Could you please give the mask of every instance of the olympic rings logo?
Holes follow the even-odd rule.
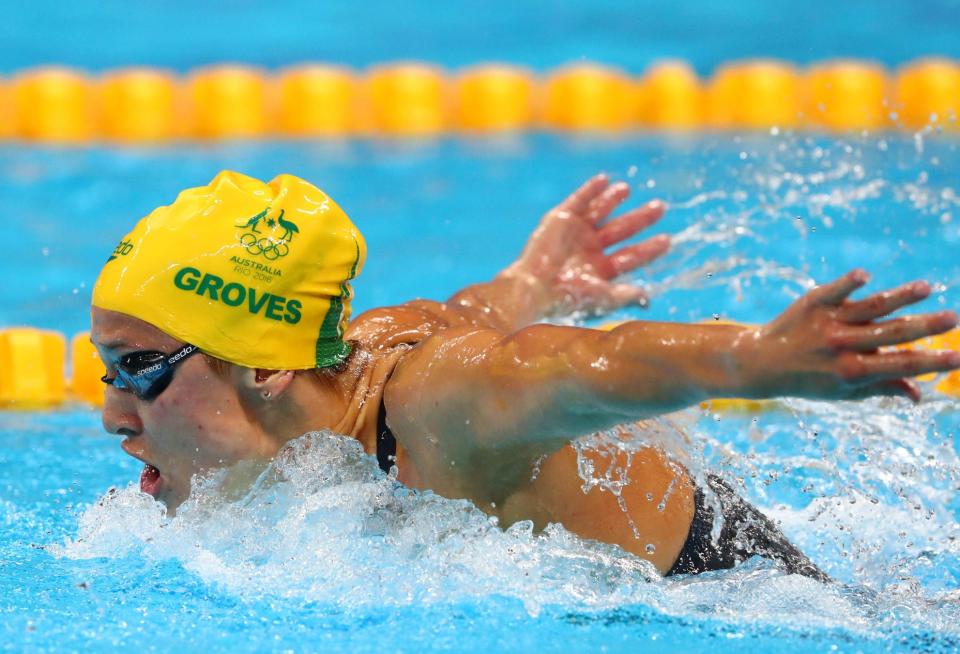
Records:
[[[245,232],[240,238],[241,243],[251,255],[261,255],[268,260],[274,260],[286,256],[289,252],[289,248],[286,241],[281,240],[275,241],[267,237],[261,237],[251,232]]]
[[[276,218],[268,217],[271,208],[267,208],[248,219],[242,224],[234,225],[251,230],[241,234],[240,242],[251,255],[261,255],[268,260],[272,261],[285,256],[290,252],[288,244],[299,231],[298,227],[294,222],[284,219],[285,210],[281,209],[279,214]],[[266,236],[258,229],[262,221],[269,230],[270,235]],[[282,234],[278,239],[271,236],[279,230],[283,230]]]

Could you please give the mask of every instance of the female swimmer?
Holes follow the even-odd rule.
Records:
[[[571,440],[720,397],[853,399],[894,394],[920,400],[914,375],[958,368],[960,353],[884,349],[953,328],[959,319],[950,311],[891,318],[888,314],[926,298],[931,286],[918,281],[856,301],[849,297],[869,279],[860,269],[810,291],[769,324],[757,327],[628,321],[609,332],[536,323],[544,316],[576,310],[598,313],[646,300],[639,288],[614,281],[669,249],[666,235],[606,252],[659,219],[664,207],[655,201],[611,218],[629,189],[597,175],[545,216],[517,261],[489,282],[466,288],[444,303],[422,300],[368,311],[350,322],[351,279],[359,273],[367,251],[362,237],[341,209],[318,188],[284,174],[268,183],[225,171],[204,187],[189,189],[140,221],[106,263],[93,292],[92,339],[107,367],[103,426],[124,438],[121,448],[145,463],[140,487],[173,510],[189,496],[192,475],[247,459],[271,460],[288,441],[322,428],[355,438],[387,469],[395,464],[402,484],[471,501],[506,525],[527,518],[539,527],[556,521],[580,536],[615,544],[653,563],[661,573],[691,573],[729,567],[755,554],[771,558],[787,572],[826,578],[776,527],[716,476],[707,476],[711,502],[689,474],[652,442],[630,458],[623,512],[615,496],[598,488],[583,492]],[[712,540],[713,506],[725,518],[719,540]]]

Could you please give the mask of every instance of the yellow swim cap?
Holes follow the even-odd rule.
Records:
[[[93,306],[137,317],[215,357],[246,367],[272,369],[304,369],[334,365],[349,355],[350,347],[342,338],[350,315],[351,281],[360,271],[366,256],[365,240],[340,207],[320,189],[292,175],[281,175],[267,183],[234,172],[222,171],[207,186],[183,190],[173,204],[155,209],[121,240],[103,268],[93,290]]]

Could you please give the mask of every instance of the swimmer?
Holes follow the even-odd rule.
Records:
[[[649,444],[615,462],[629,469],[621,499],[596,487],[584,493],[571,440],[634,423],[642,437],[645,420],[717,397],[769,398],[783,396],[848,400],[885,395],[921,399],[914,375],[960,368],[960,353],[885,349],[954,328],[959,318],[950,311],[890,318],[888,314],[928,297],[931,286],[918,281],[855,301],[849,297],[869,281],[865,271],[855,270],[808,292],[772,321],[759,327],[629,321],[609,331],[538,323],[546,316],[576,311],[598,313],[647,302],[640,288],[616,280],[668,251],[667,235],[622,245],[662,216],[665,206],[655,201],[614,216],[629,187],[597,175],[545,216],[516,261],[491,281],[463,289],[445,302],[419,300],[369,311],[350,321],[351,281],[362,269],[367,250],[361,234],[333,200],[306,181],[284,174],[267,183],[225,170],[206,186],[187,190],[140,221],[108,258],[93,291],[91,338],[107,367],[103,422],[107,431],[124,437],[122,450],[145,463],[139,486],[173,511],[189,496],[192,475],[245,460],[269,461],[290,441],[309,431],[329,430],[355,439],[405,486],[470,500],[505,526],[528,519],[540,530],[553,521],[582,537],[614,544],[651,562],[662,574],[693,573],[730,567],[756,554],[771,559],[786,572],[828,578],[769,521],[716,475],[697,481],[650,436]],[[710,532],[717,509],[724,525],[716,542]]]

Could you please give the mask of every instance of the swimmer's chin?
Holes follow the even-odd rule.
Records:
[[[175,516],[178,508],[182,506],[189,496],[187,495],[178,494],[171,489],[166,489],[154,496],[154,500],[164,506],[167,516],[171,518]]]
[[[271,460],[244,460],[227,467],[208,469],[194,474],[189,483],[183,486],[164,478],[164,483],[153,496],[155,500],[165,506],[168,517],[174,517],[179,509],[189,500],[201,505],[207,506],[238,501],[248,495],[253,487],[260,482],[264,469],[269,466]]]
[[[164,506],[168,516],[172,517],[176,514],[176,510],[187,500],[190,494],[189,483],[185,492],[175,481],[170,479],[163,474],[156,470],[156,475],[150,480],[145,482],[143,478],[149,474],[145,472],[141,477],[140,491]]]

